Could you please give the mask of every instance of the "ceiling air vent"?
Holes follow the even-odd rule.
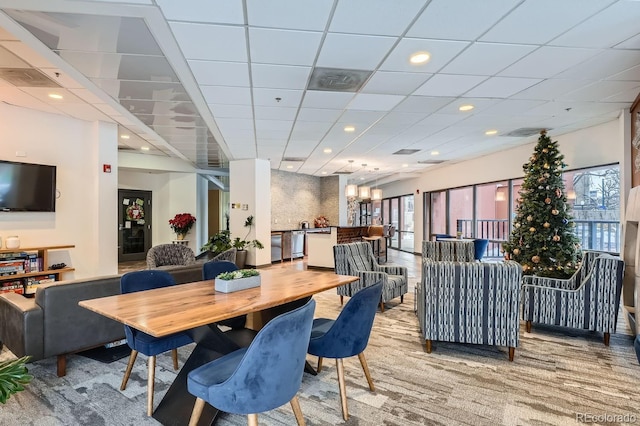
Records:
[[[284,162],[302,162],[306,161],[306,158],[302,157],[283,157],[282,160]]]
[[[410,155],[416,153],[420,151],[419,149],[402,149],[393,153],[393,155]]]
[[[543,130],[546,130],[542,128],[520,128],[504,134],[501,134],[501,136],[514,137],[526,137],[541,133],[539,132]],[[547,130],[547,131],[552,129],[546,129]]]
[[[329,68],[316,67],[313,71],[307,89],[312,90],[346,92],[357,92],[368,79],[372,73],[372,71]]]
[[[45,74],[35,69],[27,68],[0,68],[0,77],[13,85],[17,87],[37,87],[58,88],[62,86],[52,80]]]
[[[418,164],[439,164],[444,162],[446,160],[442,160],[429,159],[425,160],[420,160],[419,159]]]
[[[332,174],[339,175],[349,175],[353,173],[352,171],[337,171]]]

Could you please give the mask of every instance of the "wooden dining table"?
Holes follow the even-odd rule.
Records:
[[[214,280],[195,282],[156,289],[80,301],[80,306],[156,337],[160,337],[179,332],[188,332],[197,344],[194,349],[152,416],[165,425],[187,425],[195,399],[187,390],[187,376],[189,371],[232,351],[248,345],[262,325],[277,314],[302,306],[312,295],[358,280],[356,276],[339,275],[326,271],[283,269],[260,270],[261,286],[230,293],[215,292]],[[215,323],[242,315],[249,315],[247,323],[251,329],[222,331]],[[198,424],[212,424],[218,411],[208,404]]]

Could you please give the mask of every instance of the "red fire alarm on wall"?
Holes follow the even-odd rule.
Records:
[[[103,164],[103,172],[106,173],[111,173],[111,165],[109,164]]]

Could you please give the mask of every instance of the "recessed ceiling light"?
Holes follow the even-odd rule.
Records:
[[[365,178],[364,177],[360,177],[360,180],[364,180]]]
[[[406,167],[410,166],[406,163],[402,164],[402,167]]]
[[[55,93],[50,93],[48,96],[53,99],[59,100],[63,99],[63,96],[59,94]]]
[[[130,136],[126,134],[123,134],[119,137],[122,139],[130,139]]]
[[[421,52],[417,52],[411,55],[409,60],[411,64],[423,64],[430,60],[430,55],[428,52],[422,51]]]
[[[435,156],[439,155],[439,151],[435,151],[435,149],[433,152],[432,150],[430,154],[433,156]]]
[[[459,107],[459,110],[462,111],[469,111],[475,108],[473,107],[475,106],[468,104],[467,104]]]
[[[326,148],[322,151],[326,154],[332,153],[332,149],[330,148]]]
[[[142,146],[141,149],[143,151],[148,151],[151,149],[147,146]]]
[[[497,130],[493,129],[491,130],[487,130],[484,134],[489,136],[491,135],[495,135],[499,132]]]
[[[355,131],[355,127],[353,126],[345,126],[344,129],[345,132],[353,132]]]
[[[328,172],[324,171],[320,173],[323,175],[326,175],[327,173]]]
[[[294,167],[291,165],[287,165],[286,167],[287,169],[291,169]]]

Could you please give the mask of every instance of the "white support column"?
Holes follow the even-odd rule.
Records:
[[[258,240],[264,245],[264,249],[249,248],[246,263],[252,266],[263,266],[271,263],[271,195],[270,191],[271,177],[270,162],[266,160],[256,159],[230,161],[230,228],[232,239],[239,238],[249,240]],[[254,225],[250,230],[243,226],[248,216],[254,216]]]

